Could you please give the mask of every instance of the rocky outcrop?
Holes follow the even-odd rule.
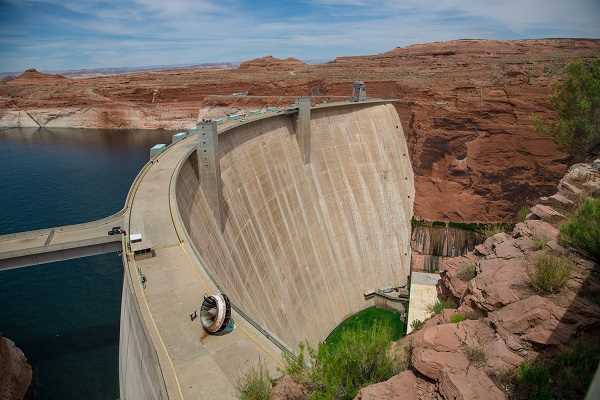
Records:
[[[357,79],[366,81],[368,96],[400,99],[396,105],[409,138],[410,154],[415,172],[416,196],[415,214],[419,217],[431,220],[476,221],[486,222],[512,219],[519,208],[541,195],[549,195],[566,169],[566,157],[549,138],[539,136],[534,130],[533,115],[549,120],[555,117],[548,100],[554,86],[561,78],[564,65],[576,59],[586,59],[600,54],[600,40],[566,39],[511,41],[462,40],[414,45],[371,56],[341,57],[330,63],[307,66],[296,60],[279,60],[268,58],[243,63],[239,69],[191,69],[80,78],[38,80],[33,85],[17,79],[0,85],[0,109],[14,111],[35,110],[39,113],[64,114],[52,119],[54,126],[108,128],[179,128],[192,126],[200,116],[198,110],[213,107],[257,108],[266,105],[286,105],[294,102],[294,96],[313,95],[315,102],[338,100],[351,94],[351,82]],[[12,117],[4,120],[5,127],[20,119]]]
[[[4,337],[0,336],[0,400],[20,400],[24,399],[32,380],[32,369],[22,351],[10,340]]]
[[[536,213],[541,207],[534,207],[527,220],[516,225],[512,232],[493,235],[464,256],[444,259],[441,264],[440,292],[456,300],[458,309],[447,309],[425,322],[422,328],[402,340],[412,343],[412,369],[432,385],[438,395],[445,399],[507,399],[507,394],[495,382],[507,371],[513,371],[522,363],[572,345],[579,337],[587,335],[598,337],[600,324],[600,304],[595,300],[600,293],[599,267],[576,251],[560,245],[557,214],[568,215],[576,204],[588,196],[597,196],[600,192],[600,165],[600,160],[593,163],[573,165],[559,183],[557,193],[539,200],[552,210]],[[550,294],[538,292],[531,286],[529,274],[537,256],[545,252],[567,255],[574,265],[567,282],[559,292]],[[464,273],[464,265],[475,266],[475,277]],[[452,323],[452,316],[459,313],[467,318],[459,323]],[[561,200],[548,205],[550,198]]]
[[[361,389],[355,399],[356,400],[417,400],[417,379],[412,371],[405,371],[384,382],[368,386],[368,387]]]
[[[56,74],[50,74],[42,73],[33,68],[26,70],[21,74],[16,77],[9,82],[12,84],[31,84],[46,83],[65,80],[68,79],[63,76]]]
[[[247,61],[240,63],[239,70],[258,69],[277,70],[284,70],[293,69],[307,65],[300,60],[293,58],[279,59],[272,56],[267,56],[265,57],[259,58]]]

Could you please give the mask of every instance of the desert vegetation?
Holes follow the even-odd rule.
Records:
[[[513,392],[511,397],[516,399],[543,400],[576,399],[583,399],[592,380],[600,359],[600,345],[596,343],[589,343],[579,342],[572,348],[564,351],[552,358],[523,363],[518,369],[511,386]]]
[[[450,318],[450,322],[453,323],[458,323],[468,318],[463,314],[461,313],[455,313],[457,314],[453,314]]]
[[[307,390],[309,400],[340,400],[353,399],[362,387],[388,379],[409,366],[410,348],[403,348],[404,356],[400,357],[390,348],[393,341],[398,339],[405,334],[405,326],[397,312],[390,310],[372,307],[358,313],[338,326],[324,342],[315,347],[303,342],[295,354],[283,354],[284,366],[280,371]],[[267,400],[271,394],[272,382],[264,366],[260,363],[237,382],[240,400]]]
[[[520,208],[517,214],[517,219],[520,223],[521,222],[525,221],[527,216],[530,212],[530,210],[528,207],[524,206]]]
[[[560,227],[560,235],[561,241],[586,253],[597,261],[600,261],[600,198],[587,198],[576,211]]]
[[[467,263],[469,264],[464,264],[459,271],[457,276],[462,280],[464,281],[468,281],[472,279],[476,276],[476,268],[475,264],[471,263]]]
[[[564,256],[558,256],[548,253],[537,256],[534,266],[528,272],[531,286],[535,289],[546,294],[559,291],[564,285],[568,279],[571,272],[574,266],[573,262]]]
[[[456,306],[455,302],[449,299],[438,299],[435,303],[431,304],[428,308],[431,313],[436,315],[439,314],[445,309],[455,308]]]
[[[416,331],[422,328],[424,324],[424,321],[418,320],[420,319],[416,319],[411,322],[411,327],[413,331]]]
[[[564,81],[558,85],[550,101],[558,116],[557,120],[549,123],[536,119],[536,129],[541,133],[550,136],[576,159],[583,159],[591,153],[597,152],[600,144],[600,57],[593,60],[573,62],[566,67],[566,76]]]
[[[237,383],[237,388],[240,400],[268,400],[271,393],[272,383],[266,368],[260,361],[256,366],[252,367],[246,374],[241,377]]]
[[[347,329],[342,332],[335,343],[326,342],[322,343],[316,348],[306,345],[301,346],[298,355],[294,356],[289,355],[285,357],[285,367],[282,372],[292,377],[296,382],[304,384],[309,390],[309,398],[316,400],[340,400],[353,399],[362,387],[389,379],[400,371],[402,366],[392,355],[388,349],[393,338],[393,328],[385,322],[377,322],[368,329]]]
[[[469,345],[465,347],[464,351],[467,358],[470,362],[480,366],[484,364],[486,360],[486,355],[484,351],[480,346],[473,345]]]

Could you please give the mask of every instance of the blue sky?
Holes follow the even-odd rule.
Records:
[[[464,38],[483,38],[506,39],[549,37],[579,37],[600,38],[600,0],[289,0],[119,0],[0,0],[0,71],[18,71],[31,67],[46,70],[134,66],[187,64],[226,61],[239,61],[269,54],[279,57],[292,56],[303,59],[331,59],[339,55],[372,54],[415,43]]]

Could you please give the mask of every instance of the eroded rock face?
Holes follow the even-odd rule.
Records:
[[[432,220],[496,221],[513,217],[521,205],[541,195],[549,195],[566,169],[565,157],[549,139],[535,134],[532,115],[545,119],[554,118],[548,99],[561,75],[562,67],[571,61],[600,55],[600,40],[564,39],[518,41],[462,40],[414,45],[371,56],[339,57],[333,62],[317,65],[305,65],[295,59],[279,60],[269,57],[242,63],[239,69],[179,70],[96,77],[88,79],[12,80],[0,86],[0,109],[12,113],[0,113],[0,126],[12,126],[20,121],[12,112],[24,110],[39,116],[65,112],[51,119],[53,126],[101,128],[165,128],[178,129],[192,126],[200,116],[199,110],[231,108],[248,109],[271,105],[287,105],[294,101],[290,96],[314,95],[314,102],[339,100],[338,96],[350,96],[352,80],[365,80],[369,97],[398,98],[396,105],[408,137],[416,184],[416,216]],[[247,93],[249,96],[231,96],[235,93]]]
[[[24,399],[32,380],[32,369],[22,351],[9,339],[0,336],[0,400],[20,400]]]
[[[429,393],[420,398],[430,398],[432,390],[443,399],[506,399],[507,394],[494,383],[504,371],[514,371],[521,363],[572,344],[583,334],[597,337],[600,320],[600,305],[594,300],[600,293],[599,266],[576,252],[560,245],[556,214],[549,212],[517,224],[511,233],[500,233],[488,238],[471,252],[464,256],[445,259],[441,264],[440,292],[454,297],[459,304],[456,310],[447,309],[426,321],[421,329],[404,338],[403,342],[412,342],[412,368],[429,382]],[[600,188],[600,170],[591,163],[573,165],[558,186],[558,192],[541,200],[547,204],[549,197],[556,199],[551,207],[560,204],[559,214],[568,215],[579,199],[596,194]],[[546,294],[536,292],[531,286],[528,273],[538,255],[546,251],[567,255],[574,264],[568,280],[558,293]],[[460,268],[469,262],[476,266],[476,276],[467,280]],[[461,312],[467,319],[457,323],[451,323],[451,315]]]
[[[259,58],[247,61],[240,63],[239,70],[256,69],[283,70],[290,69],[294,69],[299,67],[306,66],[306,64],[299,60],[294,58],[281,59],[270,56]]]
[[[417,400],[417,379],[412,371],[405,371],[388,380],[377,384],[371,385],[360,390],[354,400]]]

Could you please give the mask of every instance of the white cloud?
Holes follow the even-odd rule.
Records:
[[[32,59],[37,61],[35,66],[46,69],[146,65],[227,61],[236,61],[268,54],[282,57],[293,56],[303,58],[332,58],[338,55],[365,54],[385,51],[397,46],[431,41],[473,37],[482,38],[515,38],[549,36],[577,36],[600,37],[600,3],[595,0],[507,0],[503,1],[465,0],[304,0],[317,8],[302,15],[282,15],[277,19],[260,9],[248,10],[241,0],[126,0],[111,2],[96,0],[37,0],[81,15],[77,19],[65,12],[63,18],[52,17],[50,21],[76,33],[49,40],[30,33],[28,28],[15,23],[0,26],[0,54],[10,54],[10,58],[0,56],[0,70],[16,70],[31,66]],[[33,4],[36,0],[22,0]]]

